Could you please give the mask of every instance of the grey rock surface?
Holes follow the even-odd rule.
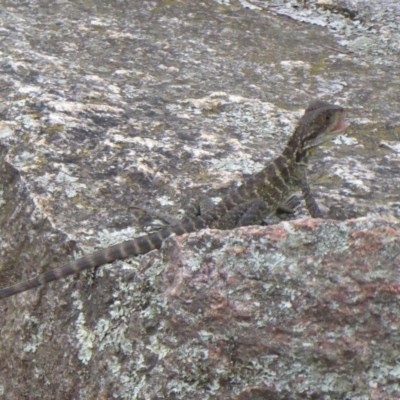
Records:
[[[204,193],[216,197],[264,165],[280,151],[307,103],[316,97],[346,106],[352,129],[312,158],[309,175],[318,201],[333,219],[367,217],[347,222],[317,221],[288,222],[266,228],[249,228],[231,232],[207,232],[170,240],[162,252],[113,264],[0,302],[0,397],[7,399],[203,398],[240,399],[272,398],[375,399],[399,397],[399,381],[395,363],[398,340],[398,245],[399,129],[399,6],[393,1],[228,1],[56,1],[9,1],[0,4],[0,120],[0,283],[3,287],[33,276],[78,255],[141,234],[150,217],[131,206],[143,205],[175,214]],[[301,206],[294,218],[307,216]],[[361,245],[353,237],[361,232]]]

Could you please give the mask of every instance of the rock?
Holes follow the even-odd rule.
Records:
[[[400,182],[398,155],[393,150],[398,141],[399,79],[398,73],[398,2],[342,1],[329,5],[293,1],[267,8],[264,1],[97,2],[14,0],[1,4],[0,89],[0,286],[10,285],[62,264],[71,258],[141,234],[150,217],[132,207],[141,205],[174,215],[206,192],[216,198],[250,174],[260,169],[279,153],[308,102],[316,97],[345,106],[352,127],[347,136],[324,148],[310,161],[310,181],[319,203],[336,219],[368,217],[341,222],[306,220],[225,232],[207,231],[167,241],[162,251],[115,263],[0,301],[0,398],[11,399],[292,399],[368,399],[399,398],[398,371],[398,222],[389,216],[399,217],[398,189]],[[305,217],[303,206],[293,218]]]

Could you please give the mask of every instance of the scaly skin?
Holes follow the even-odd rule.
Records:
[[[87,269],[100,266],[114,261],[149,252],[154,249],[159,249],[166,238],[173,234],[181,235],[207,228],[227,229],[260,223],[265,216],[275,211],[297,189],[302,188],[307,208],[311,216],[318,217],[322,215],[309,189],[306,174],[306,168],[308,157],[314,149],[346,129],[347,125],[344,121],[344,108],[324,102],[316,101],[309,105],[282,153],[262,170],[245,180],[242,185],[228,193],[217,205],[200,206],[201,214],[192,218],[186,217],[178,223],[166,227],[153,233],[129,240],[84,256],[36,277],[14,285],[0,289],[0,299],[8,297]]]

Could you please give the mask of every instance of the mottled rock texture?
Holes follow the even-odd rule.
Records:
[[[59,265],[70,258],[140,234],[152,218],[132,206],[143,205],[174,214],[205,193],[216,197],[278,155],[307,103],[316,97],[347,107],[351,130],[336,142],[321,149],[310,162],[312,190],[328,215],[343,222],[303,220],[263,228],[254,227],[228,232],[207,231],[186,237],[169,239],[162,252],[109,265],[0,302],[0,398],[9,399],[390,399],[400,398],[398,261],[399,171],[399,6],[394,1],[188,1],[61,1],[9,0],[0,3],[0,286],[9,285]],[[293,218],[306,216],[302,205]]]
[[[135,270],[127,273],[108,268],[92,287],[82,290],[68,286],[57,293],[48,289],[35,308],[25,304],[37,296],[25,295],[9,307],[7,326],[2,329],[2,376],[4,387],[18,398],[84,398],[203,399],[393,399],[399,397],[400,285],[400,221],[363,218],[344,222],[303,219],[267,227],[251,227],[228,231],[203,231],[197,234],[168,239],[162,251],[149,253]],[[31,308],[29,316],[13,311],[14,305]],[[22,381],[24,376],[30,376],[30,383]]]

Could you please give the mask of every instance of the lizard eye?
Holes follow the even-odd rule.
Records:
[[[330,121],[330,116],[328,115],[325,117],[326,121]]]

